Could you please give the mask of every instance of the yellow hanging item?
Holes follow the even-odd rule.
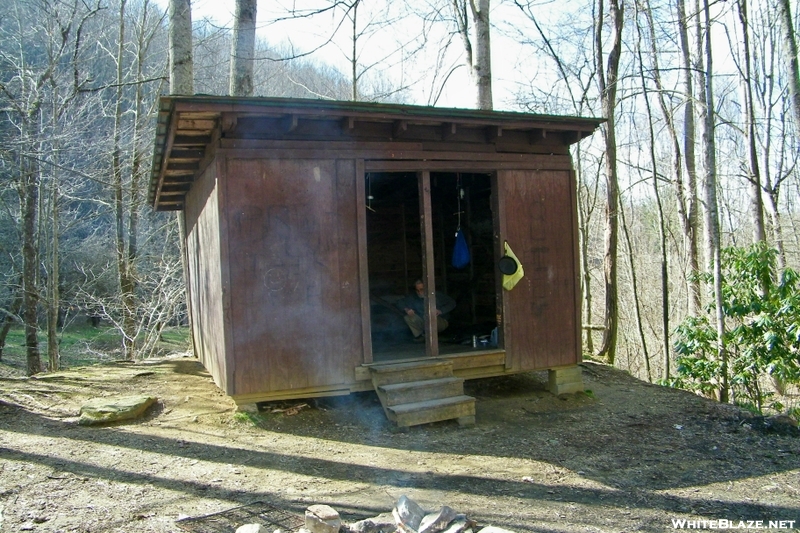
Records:
[[[517,268],[515,272],[511,274],[504,274],[502,284],[503,288],[510,291],[524,276],[524,271],[520,262],[511,249],[506,241],[504,245],[505,249],[505,255],[513,259],[517,263]]]

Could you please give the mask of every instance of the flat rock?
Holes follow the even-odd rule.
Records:
[[[334,509],[327,505],[312,505],[306,509],[305,516],[305,528],[314,533],[338,533],[342,523],[339,513]]]
[[[370,518],[359,521],[349,525],[347,529],[353,533],[394,533],[397,529],[393,515],[390,513],[383,513],[383,514]]]
[[[145,396],[131,396],[129,397],[105,398],[99,398],[91,400],[81,407],[80,412],[79,424],[86,425],[104,424],[124,420],[135,419],[141,417],[149,407],[153,405],[157,400],[155,397]]]

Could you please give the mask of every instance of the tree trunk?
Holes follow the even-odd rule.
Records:
[[[136,356],[136,349],[135,340],[137,335],[135,322],[136,310],[132,272],[128,259],[125,224],[124,186],[123,178],[121,136],[122,124],[122,109],[124,78],[125,40],[125,13],[127,0],[121,0],[119,10],[118,46],[116,61],[117,70],[116,74],[117,86],[114,116],[112,163],[116,244],[116,252],[121,309],[121,332],[123,336],[123,348],[125,360],[134,360]]]
[[[595,33],[596,69],[600,86],[603,113],[607,120],[605,131],[606,191],[604,275],[605,303],[604,333],[599,355],[613,365],[615,360],[618,328],[618,290],[617,283],[618,253],[618,219],[619,199],[617,165],[615,116],[617,84],[622,40],[622,32],[624,19],[623,6],[616,0],[610,0],[609,7],[614,33],[612,46],[607,59],[607,64],[604,74],[602,45],[603,11],[603,0],[599,0],[598,21]]]
[[[257,12],[257,0],[235,0],[235,13],[232,44],[230,78],[230,96],[253,96],[253,81],[255,36]]]
[[[789,73],[789,88],[791,96],[791,101],[795,122],[795,126],[800,132],[800,69],[798,65],[798,48],[794,26],[790,6],[790,0],[777,0],[777,6],[782,24],[783,37],[784,43],[784,52]]]
[[[169,0],[169,49],[170,71],[170,94],[177,95],[190,95],[194,93],[193,82],[192,37],[192,25],[190,0]]]
[[[580,146],[577,146],[576,168],[578,189],[577,193],[578,205],[579,228],[582,287],[584,306],[585,326],[592,326],[592,308],[591,281],[591,276],[589,268],[589,225],[591,212],[586,204],[587,200],[580,194],[583,174],[582,169],[580,153]],[[594,352],[592,332],[591,327],[586,327],[586,351],[592,355]]]
[[[702,295],[700,283],[695,274],[700,272],[699,248],[698,199],[696,157],[695,147],[697,143],[695,122],[694,69],[691,58],[691,47],[688,36],[689,20],[686,14],[684,0],[677,0],[679,38],[681,50],[684,98],[684,123],[683,154],[686,172],[688,190],[684,193],[682,176],[677,176],[679,211],[685,215],[681,217],[689,276],[687,276],[687,313],[691,316],[698,316],[702,309]]]
[[[490,15],[490,0],[452,0],[453,13],[456,19],[457,30],[463,42],[465,54],[465,62],[476,89],[476,101],[478,109],[491,110],[493,106],[491,76]],[[475,44],[474,48],[470,34],[470,19],[475,27]]]
[[[634,308],[636,321],[637,331],[638,332],[645,363],[647,380],[652,384],[652,377],[649,352],[644,332],[640,306],[638,281],[637,277],[632,244],[623,208],[620,208],[620,216],[622,221],[623,231],[626,242],[631,276],[632,294],[634,301]]]
[[[493,109],[490,28],[490,0],[470,0],[475,27],[476,35],[475,60],[473,68],[473,75],[477,89],[477,109],[488,110]]]
[[[0,361],[2,361],[3,353],[8,334],[12,326],[17,320],[17,316],[22,306],[23,300],[23,291],[18,291],[14,299],[10,308],[4,312],[5,315],[2,321],[2,328],[0,328]],[[19,283],[21,284],[22,280],[20,278]]]
[[[758,158],[758,148],[757,143],[755,110],[753,99],[751,68],[751,57],[749,39],[749,26],[746,0],[737,0],[738,12],[743,34],[743,52],[744,69],[742,82],[744,95],[746,122],[746,136],[749,150],[748,167],[749,174],[748,179],[750,200],[749,207],[751,222],[753,224],[752,233],[753,242],[761,242],[766,240],[766,233],[764,223],[764,210],[761,192],[761,179]]]
[[[50,200],[51,234],[50,274],[48,278],[47,318],[48,338],[48,351],[49,371],[53,372],[60,370],[60,362],[58,340],[58,324],[60,309],[59,279],[60,275],[59,262],[59,212],[58,201],[59,197],[58,174],[56,170],[52,177],[51,196]]]
[[[650,161],[652,168],[653,189],[659,216],[659,236],[661,257],[662,341],[664,364],[664,379],[669,380],[671,369],[671,360],[669,315],[670,311],[668,255],[666,226],[665,217],[658,184],[656,144],[656,135],[653,127],[654,119],[649,99],[644,68],[644,60],[640,44],[639,49],[640,79],[645,92],[644,98],[648,119],[648,131],[650,143]],[[657,91],[656,95],[663,115],[668,127],[673,147],[673,167],[675,171],[675,177],[674,182],[679,183],[679,210],[684,228],[688,226],[685,208],[685,201],[682,196],[684,189],[682,185],[681,156],[680,148],[673,118],[664,99],[664,92],[661,80],[652,15],[648,1],[644,14],[647,20],[650,40],[650,50],[653,63],[651,75],[655,82]],[[637,25],[640,31],[642,26]],[[639,34],[641,42],[641,31]]]
[[[23,290],[26,357],[26,367],[27,375],[33,375],[41,372],[41,362],[38,341],[38,312],[39,294],[37,286],[38,253],[36,232],[37,222],[37,210],[39,198],[39,168],[37,163],[23,155],[21,183],[22,225],[23,277]]]
[[[357,13],[359,4],[359,0],[356,0],[353,5],[352,10],[352,47],[350,61],[351,65],[351,101],[359,101],[357,60],[358,56],[357,51],[358,34],[357,23]]]
[[[704,167],[704,188],[707,259],[713,275],[713,295],[715,306],[717,341],[717,357],[721,367],[721,382],[719,386],[719,400],[724,403],[729,402],[728,361],[725,340],[725,328],[722,291],[721,248],[717,192],[715,125],[715,114],[713,88],[711,21],[709,0],[703,0],[703,11],[705,27],[704,35],[705,69],[700,73],[704,81],[704,90],[700,96],[701,113],[703,118],[702,144]]]

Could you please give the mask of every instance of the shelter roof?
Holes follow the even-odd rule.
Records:
[[[148,200],[158,211],[183,209],[184,198],[196,176],[213,157],[214,147],[227,143],[230,148],[254,147],[256,141],[284,142],[283,148],[296,148],[302,141],[324,141],[345,150],[380,146],[397,148],[406,143],[418,150],[436,150],[456,146],[462,151],[471,146],[508,153],[537,151],[541,153],[555,147],[569,146],[594,132],[605,119],[377,103],[300,99],[210,96],[163,96],[160,100]]]

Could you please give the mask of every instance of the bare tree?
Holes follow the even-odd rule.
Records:
[[[748,148],[748,155],[745,165],[749,185],[750,201],[749,209],[753,228],[753,242],[766,241],[766,233],[764,225],[762,190],[762,181],[758,158],[758,153],[755,110],[753,99],[753,81],[751,73],[752,57],[750,47],[750,27],[748,17],[747,0],[737,0],[737,9],[742,32],[742,46],[743,56],[738,66],[742,82],[745,112],[745,135]]]
[[[694,86],[696,70],[691,55],[691,47],[689,39],[690,20],[686,15],[685,0],[676,0],[677,22],[682,64],[683,100],[683,149],[686,174],[686,182],[680,173],[674,181],[679,214],[684,237],[688,271],[687,282],[687,311],[691,316],[700,313],[702,305],[700,284],[697,275],[700,271],[699,248],[698,194],[697,177],[695,106]],[[700,16],[696,13],[695,18]]]
[[[617,0],[609,0],[609,17],[612,22],[612,43],[607,58],[604,57],[603,33],[604,23],[604,0],[598,0],[597,6],[598,12],[595,39],[596,72],[601,97],[603,113],[607,120],[604,130],[605,140],[606,190],[604,277],[605,301],[604,332],[599,354],[611,364],[615,362],[618,325],[618,293],[617,280],[618,258],[618,227],[619,193],[617,163],[616,119],[615,119],[624,16],[623,5]]]
[[[713,62],[711,28],[712,20],[708,0],[703,0],[702,11],[698,8],[697,13],[703,12],[703,26],[697,37],[703,44],[705,62],[704,69],[699,73],[703,81],[704,89],[700,96],[700,108],[702,133],[703,171],[704,208],[706,236],[706,260],[713,277],[713,292],[717,337],[717,355],[721,368],[722,382],[719,389],[719,401],[727,403],[729,399],[729,390],[727,364],[727,354],[725,344],[725,327],[722,290],[721,239],[718,209],[719,203],[717,197],[717,171],[715,129],[716,118],[714,103],[713,80]]]
[[[643,100],[648,120],[649,152],[652,177],[653,191],[658,212],[658,227],[660,251],[661,310],[662,340],[664,367],[664,379],[669,379],[671,363],[670,334],[670,326],[669,321],[670,311],[669,275],[667,233],[665,216],[659,188],[658,158],[656,152],[656,135],[654,125],[655,121],[651,107],[648,84],[646,76],[642,40],[642,25],[637,23],[638,41],[639,75],[644,93]],[[665,101],[664,89],[661,82],[655,40],[655,30],[652,17],[652,13],[648,0],[643,10],[649,37],[652,63],[651,76],[656,86],[656,95],[670,135],[673,157],[673,168],[676,174],[675,179],[681,181],[680,149],[672,115]],[[644,353],[649,381],[651,379],[650,363],[646,352]],[[644,347],[645,341],[641,340]]]

